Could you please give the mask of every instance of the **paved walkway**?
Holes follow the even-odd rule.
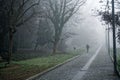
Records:
[[[40,76],[36,79],[34,80],[120,80],[120,78],[116,77],[118,76],[113,76],[113,65],[108,55],[105,50],[106,49],[102,47],[100,50],[100,48],[94,53],[96,54],[91,53],[83,55],[76,59],[58,68],[56,68],[56,69],[49,72],[42,76]]]
[[[114,76],[113,65],[111,60],[109,56],[105,50],[105,49],[103,46],[96,58],[91,65],[87,72],[83,77],[81,80],[120,80],[120,78],[119,78],[116,76]]]

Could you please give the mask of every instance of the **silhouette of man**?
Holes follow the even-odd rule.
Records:
[[[88,44],[86,46],[87,52],[88,54],[90,46]]]
[[[74,47],[74,50],[76,50],[76,47]]]

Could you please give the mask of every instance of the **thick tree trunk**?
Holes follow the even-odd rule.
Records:
[[[13,49],[13,33],[11,29],[9,32],[9,46],[8,59],[8,64],[10,64],[12,55]]]

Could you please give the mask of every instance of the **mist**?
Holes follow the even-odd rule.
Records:
[[[73,36],[66,42],[69,48],[73,49],[73,47],[81,48],[85,48],[86,44],[88,44],[92,46],[90,47],[95,47],[96,45],[100,45],[105,39],[105,28],[100,21],[100,17],[99,16],[95,16],[98,14],[93,11],[96,10],[100,8],[99,4],[100,6],[101,4],[100,5],[99,0],[88,0],[80,9],[77,14],[75,14],[67,25],[68,27],[69,25],[71,26],[67,28],[68,30],[69,31],[78,34],[74,36]]]
[[[120,0],[115,0],[115,13],[114,10],[114,5],[113,7],[114,0],[113,0],[111,8],[111,0],[0,0],[0,80],[97,80],[95,79],[104,80],[120,80],[117,76],[119,74],[120,77]]]

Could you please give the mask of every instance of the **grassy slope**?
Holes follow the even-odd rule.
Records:
[[[0,76],[6,80],[23,80],[29,77],[45,70],[56,65],[65,61],[70,58],[74,57],[75,56],[80,54],[77,53],[73,53],[75,54],[59,54],[51,56],[38,58],[26,60],[22,61],[12,62],[13,63],[6,68],[4,68],[0,69],[0,74],[1,72]]]
[[[120,72],[120,48],[117,48],[117,58],[118,68]],[[111,56],[113,55],[113,50],[112,48],[110,52]]]
[[[120,72],[120,48],[117,48],[117,56],[118,68]]]

